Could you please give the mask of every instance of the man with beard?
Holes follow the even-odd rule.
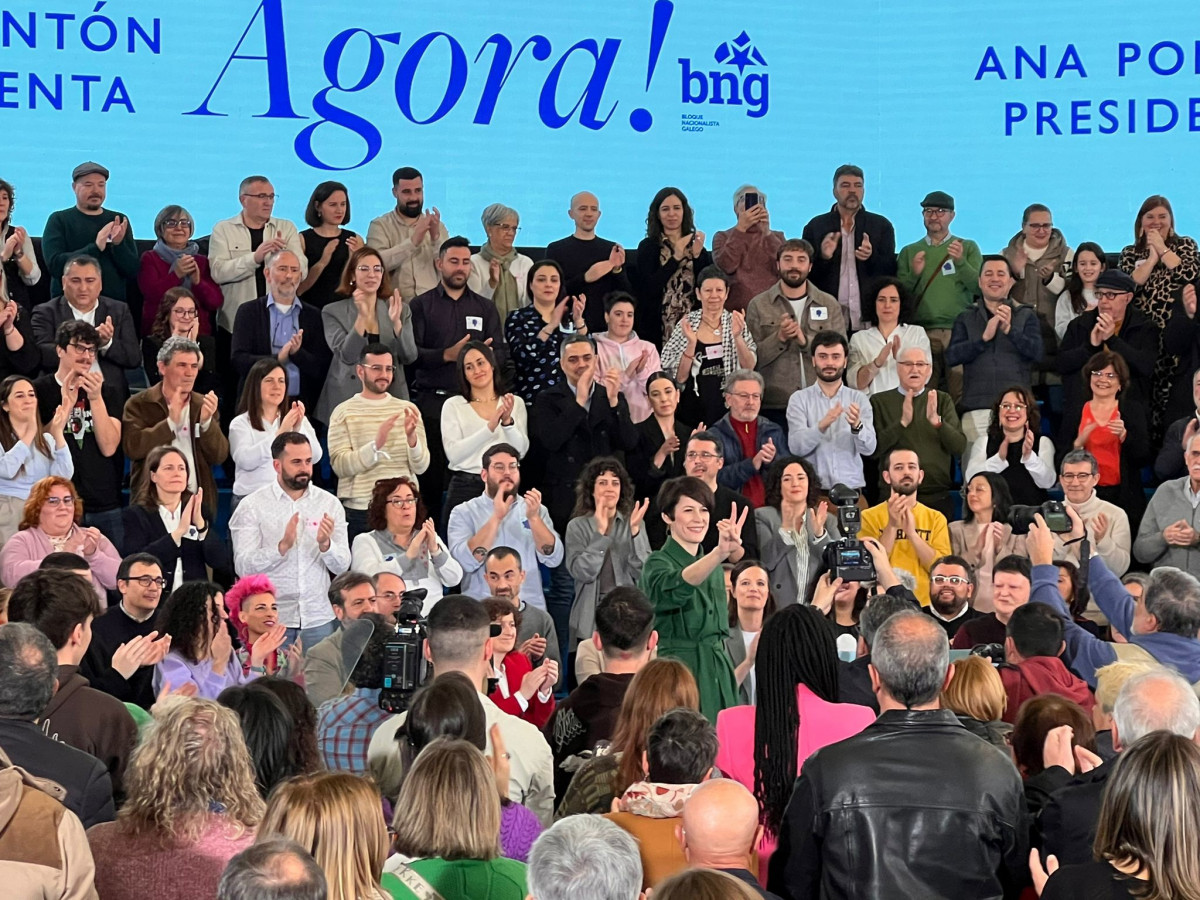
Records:
[[[138,252],[127,216],[104,207],[109,169],[90,160],[79,165],[72,172],[73,189],[76,199],[75,206],[51,213],[42,232],[42,249],[45,262],[51,276],[50,295],[56,297],[63,293],[62,274],[66,264],[73,256],[86,255],[99,261],[106,297],[125,302],[127,280],[136,277],[139,264]]]
[[[969,563],[960,556],[948,555],[936,560],[930,570],[929,605],[922,608],[946,631],[947,639],[952,639],[966,622],[984,615],[971,605],[975,587],[975,574]]]
[[[746,323],[758,347],[757,369],[765,381],[762,414],[783,427],[787,427],[786,410],[793,391],[813,384],[812,339],[817,332],[830,331],[845,335],[846,329],[843,311],[836,298],[819,289],[808,280],[812,266],[813,248],[806,240],[790,239],[782,243],[776,255],[779,282],[750,300],[746,313]]]
[[[568,215],[575,224],[575,233],[548,245],[545,258],[558,262],[564,272],[563,296],[583,296],[585,300],[584,317],[589,333],[603,332],[606,328],[604,299],[610,292],[619,291],[628,293],[632,290],[628,277],[624,272],[626,254],[623,246],[597,236],[595,231],[601,212],[598,200],[595,195],[585,191],[573,195]]]
[[[860,490],[859,506],[866,508],[861,492],[865,484],[862,456],[874,454],[876,442],[872,407],[866,394],[844,385],[842,381],[848,358],[848,344],[843,334],[822,330],[811,340],[811,353],[817,377],[816,383],[793,393],[787,407],[789,449],[794,454],[808,460],[817,472],[821,490],[826,493],[838,483]]]
[[[521,615],[521,622],[517,636],[516,649],[530,657],[532,663],[536,665],[547,656],[560,665],[560,685],[565,675],[556,628],[552,618],[545,609],[528,605],[521,597],[522,588],[526,577],[520,554],[513,548],[501,545],[493,547],[487,554],[484,564],[484,572],[490,596],[509,600]]]
[[[245,497],[229,521],[237,575],[262,574],[269,576],[276,587],[279,622],[287,628],[290,644],[299,635],[305,647],[313,647],[336,629],[336,619],[327,597],[331,572],[336,575],[348,570],[351,561],[344,508],[332,494],[312,485],[312,453],[308,438],[299,432],[283,432],[270,444],[277,480]]]
[[[371,221],[366,236],[367,245],[379,251],[383,264],[388,270],[392,285],[400,290],[402,298],[407,302],[434,288],[438,282],[435,261],[438,249],[449,236],[436,206],[426,213],[424,209],[423,176],[416,168],[405,166],[394,171],[392,193],[397,202],[395,209]]]
[[[935,560],[950,554],[951,546],[946,517],[936,510],[917,501],[917,490],[925,475],[920,458],[915,450],[896,448],[885,457],[882,473],[884,481],[891,489],[891,494],[884,502],[863,511],[860,538],[877,538],[885,551],[893,569],[902,569],[916,576],[916,596],[923,607],[931,602],[928,575]]]
[[[436,262],[441,282],[411,302],[413,335],[418,353],[411,383],[412,397],[420,411],[426,427],[430,462],[422,493],[430,518],[440,523],[444,476],[447,466],[440,429],[442,407],[447,397],[460,394],[461,389],[457,369],[458,359],[467,341],[478,340],[491,345],[502,373],[502,381],[508,384],[509,362],[498,312],[493,302],[468,289],[467,281],[471,271],[471,249],[466,237],[453,237],[442,242]]]
[[[469,596],[485,598],[492,595],[484,565],[490,551],[497,546],[511,547],[523,560],[536,561],[552,569],[562,562],[564,553],[562,541],[556,533],[549,512],[544,508],[540,491],[531,488],[524,496],[518,494],[521,478],[519,453],[509,444],[499,442],[483,453],[481,478],[486,488],[481,496],[457,505],[451,513],[448,526],[448,541],[450,552],[463,568],[464,574],[461,591]],[[545,610],[546,603],[538,567],[531,564],[519,589],[519,598],[530,606]]]
[[[431,465],[422,418],[416,405],[388,393],[394,374],[395,360],[390,349],[382,343],[370,343],[363,348],[356,370],[363,391],[335,407],[330,417],[328,436],[330,462],[339,479],[338,496],[345,505],[350,540],[368,530],[367,511],[375,484],[378,480],[407,477],[415,483],[418,476]]]

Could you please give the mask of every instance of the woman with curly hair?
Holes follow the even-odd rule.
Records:
[[[256,788],[253,767],[235,714],[209,699],[176,699],[160,708],[134,751],[124,780],[127,796],[116,821],[91,827],[88,838],[96,865],[95,887],[104,900],[131,900],[152,897],[156,900],[185,900],[216,895],[218,881],[229,859],[252,843],[265,808]]]
[[[253,645],[279,625],[275,586],[267,575],[248,575],[241,578],[225,593],[224,602],[241,644],[235,651],[245,673],[249,674]],[[287,650],[278,649],[264,658],[266,675],[276,675],[303,683],[303,646],[298,638]]]
[[[576,504],[565,534],[565,564],[574,581],[575,599],[570,612],[571,646],[591,637],[593,630],[596,601],[615,587],[636,585],[644,562],[651,550],[643,522],[650,500],[638,502],[634,498],[632,481],[624,466],[615,457],[599,457],[588,462],[581,472],[575,486]]]
[[[293,725],[292,738],[289,745],[289,757],[292,770],[304,774],[311,774],[324,769],[317,740],[317,712],[301,684],[296,681],[274,676],[265,676],[254,681],[255,687],[272,692],[282,703],[292,717]]]

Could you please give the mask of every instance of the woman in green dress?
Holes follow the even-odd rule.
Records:
[[[658,494],[658,505],[669,533],[665,546],[651,554],[644,563],[639,585],[655,608],[660,655],[680,659],[693,673],[699,686],[701,711],[714,723],[720,710],[740,703],[733,667],[723,644],[728,634],[728,610],[721,564],[741,545],[741,533],[749,507],[744,507],[739,515],[735,504],[728,519],[718,522],[719,541],[714,549],[704,554],[701,548],[715,503],[712,492],[699,478],[681,477],[664,483]]]

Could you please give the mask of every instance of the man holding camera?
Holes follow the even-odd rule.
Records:
[[[307,650],[304,663],[305,689],[311,702],[318,709],[327,701],[343,694],[350,674],[362,651],[362,644],[348,649],[347,626],[367,614],[377,612],[376,599],[376,586],[374,578],[361,572],[347,571],[336,577],[329,586],[328,601],[335,617],[334,632]]]

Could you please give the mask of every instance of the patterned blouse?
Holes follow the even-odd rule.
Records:
[[[527,407],[532,405],[536,397],[542,390],[555,384],[562,376],[558,355],[563,332],[555,329],[545,341],[540,340],[537,335],[547,324],[538,310],[533,305],[510,312],[505,324],[505,339],[509,347],[516,369],[514,392],[523,399]]]

